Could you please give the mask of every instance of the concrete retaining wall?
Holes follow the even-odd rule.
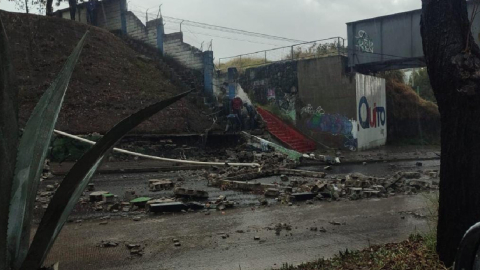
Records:
[[[204,66],[203,61],[203,52],[196,48],[188,44],[183,42],[183,32],[178,32],[176,33],[168,34],[164,35],[164,54],[172,57],[184,65],[190,68],[198,70],[203,70]]]
[[[154,47],[157,47],[157,26],[162,20],[158,19],[147,22],[147,25],[145,25],[140,21],[136,15],[129,11],[126,14],[127,35],[133,38],[144,42]]]
[[[363,150],[380,146],[385,144],[387,140],[387,119],[386,102],[385,79],[361,74],[357,73],[355,77],[356,85],[357,116],[358,130],[358,149]]]
[[[113,1],[101,1],[97,3],[97,10],[96,14],[97,26],[106,29],[110,31],[121,30],[121,14],[120,1],[115,0]],[[85,3],[80,3],[82,4],[77,5],[77,8],[75,21],[87,23],[86,11],[86,7]],[[66,19],[70,19],[70,12],[69,8],[55,11],[56,16]]]
[[[332,147],[353,150],[357,149],[356,104],[356,88],[354,77],[345,73],[345,67],[347,63],[346,58],[341,56],[333,56],[329,57],[298,61],[298,70],[299,100],[297,108],[297,112],[298,118],[296,124],[297,128],[309,137],[322,144]]]
[[[148,21],[146,25],[133,13],[126,10],[126,0],[104,0],[97,3],[96,15],[97,21],[97,26],[112,31],[120,31],[132,38],[143,42],[156,48],[166,56],[170,56],[183,66],[187,68],[199,71],[204,75],[204,80],[205,92],[211,96],[213,89],[212,81],[214,68],[213,61],[213,51],[208,51],[204,52],[188,44],[183,42],[183,33],[164,34],[163,22],[161,18]],[[80,22],[87,23],[86,14],[86,3],[82,3],[77,6],[76,21]],[[56,16],[70,20],[70,13],[69,9],[64,9],[56,12]]]

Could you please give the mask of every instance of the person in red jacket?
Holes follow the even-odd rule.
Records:
[[[240,129],[243,130],[243,124],[241,112],[242,111],[243,103],[242,99],[237,96],[232,100],[232,106],[231,106],[233,110],[233,114],[237,115],[237,117],[240,123]]]

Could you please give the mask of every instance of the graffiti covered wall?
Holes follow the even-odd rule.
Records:
[[[331,148],[354,151],[367,149],[385,144],[386,140],[386,112],[385,83],[384,79],[358,74],[347,73],[347,58],[339,56],[320,58],[278,63],[247,69],[244,74],[240,74],[238,82],[252,100],[253,104],[262,106],[282,119],[288,119],[285,123],[321,145]]]
[[[340,149],[347,149],[351,151],[357,151],[357,136],[356,121],[340,114],[336,113],[329,114],[324,111],[321,106],[320,106],[315,109],[309,103],[306,107],[302,108],[301,115],[302,123],[297,125],[297,127],[312,138],[323,144]]]
[[[358,150],[364,150],[380,146],[385,145],[387,140],[387,121],[385,79],[361,74],[357,73],[355,76],[356,86],[357,114],[357,130]]]
[[[298,72],[299,98],[297,102],[299,106],[297,123],[297,127],[300,131],[321,144],[330,147],[338,149],[344,149],[355,151],[357,147],[356,132],[356,118],[355,107],[356,99],[354,78],[346,73],[346,58],[339,56],[333,56],[322,58],[298,61]]]
[[[296,122],[296,102],[298,91],[297,66],[297,62],[283,62],[247,69],[243,75],[241,76],[239,81],[242,87],[250,96],[255,104],[267,106],[273,109],[283,117],[289,119],[294,123]]]

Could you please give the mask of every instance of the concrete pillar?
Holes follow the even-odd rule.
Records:
[[[204,89],[205,93],[211,96],[213,96],[213,74],[214,70],[213,55],[213,51],[207,51],[203,52],[203,57],[204,77]]]
[[[120,3],[121,19],[121,29],[122,33],[126,35],[127,33],[127,29],[126,14],[127,10],[126,5],[126,0],[120,0],[119,3]]]
[[[229,67],[227,72],[228,76],[228,95],[230,99],[231,99],[235,98],[236,92],[236,83],[235,81],[237,73],[237,69],[234,67]]]
[[[164,29],[163,18],[160,18],[158,23],[157,26],[157,47],[161,54],[164,55],[164,43]]]

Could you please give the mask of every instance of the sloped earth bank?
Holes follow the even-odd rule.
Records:
[[[172,85],[156,66],[155,62],[141,57],[132,50],[121,40],[106,30],[59,18],[4,12],[0,14],[5,25],[19,87],[21,104],[20,109],[20,119],[23,126],[26,122],[31,112],[42,94],[49,86],[60,70],[75,46],[87,30],[91,31],[72,77],[56,128],[73,134],[104,133],[127,116],[152,103],[179,93],[179,89]],[[195,96],[185,98],[154,116],[134,131],[140,133],[188,133],[203,132],[212,125],[212,121],[203,110],[196,105]]]

